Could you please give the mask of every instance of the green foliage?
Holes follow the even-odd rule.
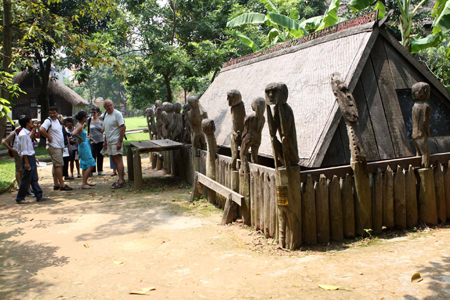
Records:
[[[19,97],[19,93],[25,93],[18,85],[13,83],[13,75],[8,73],[9,72],[0,71],[0,89],[8,91],[10,99],[6,99],[0,97],[0,119],[6,116],[11,123],[13,123],[13,120],[9,117],[10,111],[11,113],[9,106],[11,106],[10,98]]]
[[[440,46],[436,47],[428,48],[421,51],[417,54],[419,59],[427,65],[428,67],[434,74],[449,90],[450,88],[450,61],[447,56],[450,43],[446,39]]]
[[[14,179],[15,177],[15,163],[14,159],[10,159],[9,157],[6,159],[0,159],[0,190],[2,190],[8,187]]]

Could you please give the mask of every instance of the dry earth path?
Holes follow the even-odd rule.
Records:
[[[98,185],[95,190],[80,190],[81,180],[70,182],[73,192],[52,192],[51,167],[39,169],[43,190],[53,199],[45,202],[16,205],[13,193],[0,195],[0,299],[282,299],[450,299],[450,228],[441,228],[410,233],[387,233],[385,239],[368,239],[361,241],[351,241],[292,252],[281,250],[256,232],[237,223],[231,226],[218,226],[222,212],[204,201],[188,203],[190,188],[172,177],[152,172],[148,167],[147,159],[143,159],[145,175],[153,177],[146,181],[146,191],[136,193],[130,188],[111,191],[112,177],[92,177]],[[319,284],[339,286],[339,290],[330,291],[319,288]],[[131,291],[142,291],[142,288],[155,288],[144,295],[131,295]],[[424,281],[411,283],[411,276],[418,271]]]

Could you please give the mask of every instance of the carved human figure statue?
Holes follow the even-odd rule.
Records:
[[[206,137],[207,146],[206,169],[206,175],[210,178],[215,180],[216,169],[215,168],[215,160],[218,149],[214,133],[216,129],[215,125],[214,120],[208,119],[204,119],[202,122],[202,129]]]
[[[424,82],[417,82],[412,87],[412,97],[415,102],[413,107],[412,114],[413,129],[412,132],[412,138],[414,142],[417,153],[417,156],[422,155],[422,160],[421,165],[425,168],[430,168],[430,152],[429,148],[428,139],[430,136],[430,118],[432,111],[430,106],[427,101],[430,97],[431,90],[429,85]]]
[[[163,130],[164,124],[163,115],[163,111],[162,107],[157,107],[155,112],[156,124],[156,133],[157,139],[162,139],[163,137]]]
[[[145,110],[146,114],[147,121],[149,134],[150,139],[153,139],[156,134],[156,127],[155,123],[154,112],[152,108],[148,108]]]
[[[269,127],[274,154],[274,159],[277,160],[277,166],[279,161],[282,166],[289,167],[298,164],[299,160],[297,140],[294,115],[291,107],[287,104],[288,92],[287,86],[283,83],[271,83],[266,86],[265,90],[267,109],[267,120]],[[281,143],[276,136],[277,132],[279,133],[281,139]],[[270,105],[274,105],[273,112]]]
[[[345,121],[348,135],[349,137],[349,146],[351,154],[351,162],[366,162],[366,155],[364,150],[355,132],[354,126],[355,126],[358,119],[358,111],[355,100],[353,96],[349,91],[347,86],[339,73],[333,73],[331,76],[331,84],[334,95]]]
[[[244,122],[244,128],[242,136],[242,141],[240,155],[242,161],[241,164],[241,171],[247,174],[249,171],[248,167],[249,155],[248,151],[251,149],[251,161],[254,163],[258,163],[258,155],[259,149],[261,142],[261,134],[265,123],[265,119],[264,114],[266,106],[265,99],[261,97],[254,99],[251,106],[253,111],[250,115],[246,116]]]
[[[199,98],[196,96],[188,96],[188,102],[190,109],[188,113],[188,117],[191,127],[192,131],[191,136],[191,140],[193,151],[194,156],[198,156],[197,149],[205,149],[206,144],[204,135],[202,129],[202,120],[207,118],[207,114],[201,108],[199,102]]]
[[[173,104],[173,108],[174,112],[173,117],[172,140],[177,141],[181,141],[183,128],[183,116],[181,113],[181,104],[177,102]]]
[[[301,203],[300,172],[297,141],[294,114],[291,108],[287,103],[288,95],[288,87],[283,83],[269,83],[265,89],[265,93],[267,116],[267,121],[271,138],[276,171],[277,200],[279,216],[279,239],[281,246],[291,249],[298,249],[302,243],[301,216]],[[277,132],[281,140],[278,141]]]
[[[245,106],[242,100],[242,96],[238,90],[231,90],[227,92],[227,100],[231,110],[232,124],[231,141],[230,145],[231,149],[231,160],[232,158],[231,167],[232,171],[237,169],[237,162],[239,151],[239,147],[242,141],[242,133],[244,129],[245,110]]]
[[[158,107],[162,107],[162,101],[160,100],[156,100],[155,103],[155,111]]]
[[[174,108],[172,103],[168,102],[164,102],[162,106],[164,112],[163,113],[164,124],[163,133],[164,138],[169,139],[171,139],[173,130],[174,122],[173,118],[174,116]]]
[[[190,112],[190,107],[188,103],[185,103],[183,107],[183,127],[182,138],[182,142],[186,143],[190,143],[191,141],[191,126],[190,121],[188,115],[189,110]]]

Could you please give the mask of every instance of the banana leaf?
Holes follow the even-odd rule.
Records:
[[[290,34],[291,34],[296,38],[298,38],[306,34],[307,34],[306,30],[302,27],[297,22],[286,16],[274,13],[269,13],[270,19],[272,22],[288,29]]]
[[[445,6],[442,7],[441,12],[437,18],[435,19],[434,26],[439,28],[443,31],[445,32],[450,30],[450,0],[447,0]]]
[[[268,12],[279,13],[279,12],[275,5],[269,0],[260,0],[260,2],[262,2],[266,8]]]
[[[350,7],[355,11],[358,11],[366,8],[370,6],[373,2],[372,0],[353,0],[347,5]]]
[[[317,31],[333,25],[337,23],[338,19],[337,13],[340,5],[341,0],[332,0],[329,7],[326,12],[322,21],[320,25],[316,30]]]
[[[238,26],[245,24],[261,24],[265,22],[266,20],[266,16],[262,14],[258,13],[247,13],[245,14],[239,15],[239,16],[231,20],[227,23],[227,27],[231,27]]]
[[[442,35],[440,34],[431,34],[424,38],[413,40],[410,43],[411,53],[417,53],[421,50],[432,47],[436,47],[437,46],[441,43],[442,39]]]
[[[241,41],[243,43],[249,47],[252,48],[253,52],[257,52],[260,49],[257,43],[253,41],[249,38],[240,32],[236,32],[236,34]]]
[[[376,4],[376,7],[375,5],[374,10],[378,10],[378,18],[380,21],[383,17],[384,18],[386,12],[386,8],[384,4],[380,1],[379,0]]]

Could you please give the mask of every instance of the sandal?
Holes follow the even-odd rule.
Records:
[[[109,176],[117,176],[117,173],[113,173]]]
[[[83,186],[80,188],[85,189],[94,189],[92,186],[88,185],[87,186]]]
[[[117,182],[117,184],[113,185],[112,188],[113,189],[123,188],[126,187],[126,183],[124,182],[121,183]]]
[[[112,187],[113,187],[119,184],[119,180],[115,181],[112,185]]]
[[[88,183],[88,185],[92,187],[97,185],[94,183]]]

